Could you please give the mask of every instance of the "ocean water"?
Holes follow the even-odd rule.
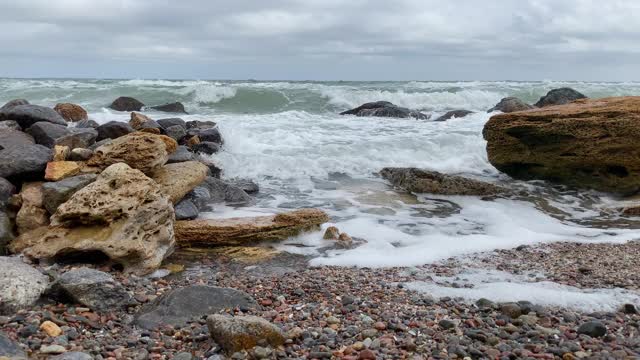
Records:
[[[614,210],[620,199],[596,192],[570,189],[538,181],[530,182],[516,181],[498,172],[488,163],[481,131],[490,114],[485,112],[505,96],[516,96],[532,103],[552,88],[570,86],[591,97],[640,95],[640,83],[478,82],[298,82],[33,79],[0,79],[0,103],[16,98],[25,98],[36,104],[52,106],[59,102],[76,102],[88,110],[91,118],[101,123],[113,120],[128,121],[129,115],[105,108],[118,96],[134,96],[150,106],[180,100],[190,113],[182,118],[217,121],[226,142],[223,151],[211,158],[223,167],[225,178],[249,178],[260,184],[261,192],[256,205],[248,208],[217,207],[205,217],[253,216],[304,207],[319,207],[331,215],[333,225],[366,243],[353,250],[328,250],[321,233],[306,234],[277,245],[286,251],[312,255],[311,265],[361,266],[374,267],[414,266],[469,253],[536,243],[564,241],[595,242],[622,242],[640,238],[640,223],[637,219],[620,217]],[[485,201],[476,197],[413,195],[395,191],[375,173],[387,166],[412,166],[467,176],[521,190],[517,198]],[[344,117],[336,113],[377,99],[432,113],[434,118],[451,109],[468,109],[477,113],[464,118],[441,122],[400,119]],[[153,118],[173,117],[169,114],[147,112]]]

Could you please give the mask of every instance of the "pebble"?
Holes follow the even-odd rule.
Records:
[[[44,354],[60,354],[66,352],[66,348],[60,345],[44,345],[40,347],[39,351]]]
[[[40,326],[40,330],[44,331],[48,336],[55,337],[61,335],[63,332],[61,328],[56,324],[51,321],[48,321],[48,320],[43,322]]]

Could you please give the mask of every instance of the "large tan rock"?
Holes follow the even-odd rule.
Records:
[[[207,178],[208,167],[201,163],[196,161],[189,161],[185,162],[169,164],[164,166],[153,172],[152,177],[160,186],[162,190],[171,200],[175,204],[181,200],[188,193],[203,182]]]
[[[125,163],[131,167],[140,170],[146,174],[158,169],[167,162],[169,155],[177,149],[177,143],[172,139],[163,135],[158,135],[141,132],[135,132],[119,137],[111,142],[97,148],[93,156],[87,161],[87,165],[104,168],[116,163]]]
[[[53,161],[48,163],[45,172],[45,179],[51,181],[58,181],[70,177],[74,176],[80,173],[82,168],[85,167],[83,163],[71,161]]]
[[[53,109],[59,114],[66,120],[72,122],[76,122],[84,120],[88,120],[88,115],[86,110],[79,105],[70,103],[58,103]]]
[[[211,246],[245,245],[258,242],[283,240],[306,231],[318,230],[320,225],[330,220],[328,215],[319,209],[302,209],[295,211],[269,216],[203,220],[177,221],[175,228],[176,239],[179,246],[192,246],[196,245]]]
[[[162,260],[172,252],[175,243],[173,230],[174,222],[173,208],[167,196],[163,194],[159,186],[140,171],[121,163],[110,166],[101,173],[95,181],[78,191],[66,202],[60,206],[52,217],[50,226],[40,228],[20,236],[12,243],[11,248],[14,252],[21,252],[30,257],[40,259],[58,258],[67,254],[99,251],[110,257],[113,261],[122,264],[126,272],[133,272],[142,274],[151,272],[158,268]]]
[[[16,226],[19,234],[25,233],[43,226],[47,226],[49,223],[49,214],[43,205],[43,183],[41,182],[24,183],[22,189],[19,195],[22,204],[16,216]]]
[[[640,97],[616,97],[593,100],[589,99],[578,100],[565,105],[552,106],[541,109],[493,116],[486,124],[483,133],[486,140],[489,161],[499,170],[519,179],[544,179],[569,185],[619,193],[632,193],[640,190],[640,146],[638,146],[638,134],[640,134]]]

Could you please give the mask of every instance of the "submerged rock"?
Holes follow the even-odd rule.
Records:
[[[53,109],[60,114],[65,120],[72,122],[76,122],[84,120],[88,120],[88,115],[86,110],[79,105],[70,103],[58,103]]]
[[[110,274],[100,271],[84,267],[68,271],[58,277],[52,286],[52,292],[63,298],[67,298],[78,304],[86,306],[93,310],[102,311],[116,310],[135,303],[132,297],[121,284],[114,279]]]
[[[504,113],[508,113],[534,109],[535,107],[530,105],[515,97],[508,97],[501,99],[501,101],[492,108],[487,111],[488,113],[496,111],[500,111]]]
[[[164,294],[151,303],[143,307],[136,316],[135,324],[142,328],[152,330],[164,325],[183,326],[190,320],[197,320],[207,315],[227,309],[238,308],[245,310],[256,308],[258,303],[246,293],[234,289],[196,285],[171,290]]]
[[[537,107],[544,107],[556,105],[563,105],[579,99],[583,99],[587,98],[585,95],[573,89],[569,88],[560,88],[558,89],[554,89],[548,92],[545,96],[541,97],[539,101],[534,105]]]
[[[119,111],[140,111],[144,107],[143,103],[136,99],[131,97],[120,97],[113,101],[113,102],[109,107],[114,110]]]
[[[285,341],[285,336],[281,329],[262,318],[255,316],[237,316],[233,317],[228,315],[215,314],[207,317],[207,323],[210,334],[214,341],[221,346],[226,353],[231,354],[239,351],[251,349],[255,347],[259,344],[265,344],[273,347],[277,347],[283,345]]]
[[[175,231],[177,243],[181,246],[188,246],[199,245],[210,246],[245,245],[259,242],[283,240],[306,231],[318,230],[321,225],[329,220],[327,214],[317,209],[303,209],[269,216],[183,221],[176,222]]]
[[[241,188],[225,181],[212,177],[208,177],[203,184],[209,191],[211,202],[225,202],[228,204],[237,206],[253,204],[255,200]]]
[[[401,107],[386,101],[379,101],[364,104],[356,108],[342,112],[340,115],[353,115],[361,117],[380,117],[403,118],[413,118],[421,120],[428,120],[430,116],[417,111]]]
[[[445,121],[454,118],[461,118],[474,113],[473,111],[465,110],[454,110],[448,112],[434,120],[435,121]]]
[[[122,163],[118,163],[106,168],[95,181],[73,194],[69,200],[58,207],[51,219],[52,224],[21,235],[10,245],[13,252],[21,252],[35,259],[50,259],[63,258],[71,254],[94,253],[101,253],[123,266],[125,271],[143,274],[152,272],[158,268],[163,259],[173,251],[174,243],[174,214],[171,202],[156,183],[141,172]]]
[[[437,172],[424,170],[413,168],[384,168],[380,173],[382,177],[388,180],[395,186],[414,193],[427,193],[443,195],[458,195],[489,196],[504,193],[505,189],[492,184],[479,181],[458,176],[444,174]]]
[[[38,122],[46,122],[66,126],[66,122],[54,109],[36,105],[17,105],[0,111],[0,120],[14,120],[24,129],[28,128]]]
[[[14,257],[0,256],[0,314],[13,314],[18,310],[33,306],[50,284],[47,277],[34,268],[26,264],[19,257]]]
[[[164,112],[177,113],[187,114],[187,113],[183,104],[179,102],[173,102],[175,103],[170,103],[162,105],[154,106],[151,107],[151,109]]]
[[[486,124],[483,131],[484,138],[487,142],[488,161],[499,170],[517,179],[542,179],[569,185],[625,194],[636,193],[640,188],[640,148],[637,144],[637,135],[640,131],[640,97],[618,97],[594,100],[584,99],[568,104],[524,112],[495,115]]]

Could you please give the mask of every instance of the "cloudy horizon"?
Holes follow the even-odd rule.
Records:
[[[0,77],[45,77],[298,80],[547,80],[640,81],[640,48],[635,46],[640,35],[640,2],[629,0],[598,2],[591,0],[486,0],[481,3],[475,0],[402,0],[398,1],[278,0],[271,1],[241,0],[231,2],[192,0],[179,2],[144,0],[23,0],[19,2],[0,0],[0,39],[4,45],[0,50]]]

